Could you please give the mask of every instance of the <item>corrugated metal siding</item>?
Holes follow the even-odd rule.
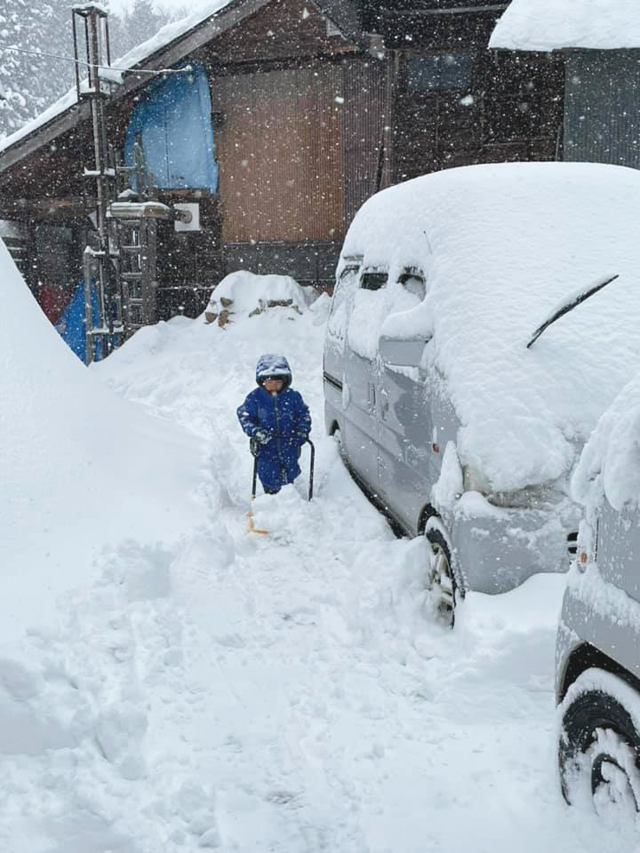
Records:
[[[223,242],[334,240],[344,233],[342,138],[342,70],[338,65],[318,68],[291,69],[212,80],[213,109],[223,113],[224,123],[216,138],[217,152],[220,164],[220,197],[223,214]]]
[[[566,80],[563,159],[570,161],[602,162],[640,168],[640,50],[627,51],[595,51],[568,54],[566,64]]]
[[[351,62],[344,65],[344,91],[343,136],[345,180],[345,216],[348,225],[364,201],[389,182],[389,147],[391,132],[391,97],[388,64],[373,60],[365,63]]]

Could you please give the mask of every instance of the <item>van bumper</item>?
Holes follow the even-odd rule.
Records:
[[[516,587],[534,574],[542,572],[567,572],[571,561],[567,538],[569,533],[576,530],[579,522],[579,511],[570,501],[564,500],[548,509],[505,509],[492,506],[478,493],[466,493],[455,508],[451,533],[457,564],[467,589],[492,594],[504,593]]]

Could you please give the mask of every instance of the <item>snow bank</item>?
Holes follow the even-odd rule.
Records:
[[[571,0],[567,3],[560,0],[513,0],[500,19],[490,39],[488,47],[527,51],[550,51],[565,48],[615,49],[640,47],[640,7],[637,0]]]
[[[57,625],[28,631],[19,650],[0,648],[0,850],[17,853],[192,853],[197,850],[364,853],[453,853],[459,851],[503,853],[613,853],[632,848],[587,812],[566,808],[558,791],[553,720],[554,639],[565,576],[538,575],[504,597],[468,593],[453,633],[434,621],[428,589],[425,539],[398,539],[347,476],[334,440],[322,435],[322,354],[328,299],[323,295],[302,314],[281,310],[238,319],[225,329],[180,317],[140,331],[118,351],[86,372],[52,333],[57,345],[41,343],[33,359],[60,369],[49,374],[52,395],[64,402],[72,391],[87,411],[100,411],[106,429],[117,425],[120,450],[135,470],[138,425],[148,423],[152,445],[163,424],[144,417],[131,405],[103,407],[96,378],[159,418],[182,425],[208,447],[208,464],[198,469],[199,495],[208,513],[205,522],[174,544],[135,540],[116,543],[61,601]],[[246,535],[252,460],[234,410],[255,383],[255,364],[260,353],[284,351],[292,366],[294,383],[311,407],[317,453],[314,500],[305,500],[308,449],[303,450],[303,480],[272,498],[259,496],[254,505],[256,520],[273,528],[271,537]],[[92,464],[104,489],[100,524],[114,526],[122,503],[122,477],[109,483],[103,470],[114,462],[109,443],[97,443]],[[156,510],[163,494],[175,517],[193,510],[187,495],[170,480],[154,482],[148,512],[161,532],[169,516]],[[1,367],[8,366],[2,340],[20,343],[11,326],[32,315],[14,310],[0,332]],[[84,542],[67,535],[65,562],[90,568]],[[43,472],[39,487],[65,498],[53,465]],[[44,559],[28,591],[34,595],[54,578]],[[34,372],[14,371],[17,398],[27,380],[37,386]],[[454,485],[454,454],[442,483],[444,498]],[[46,544],[50,534],[34,523],[32,538]],[[4,370],[0,382],[4,416],[9,378]],[[2,500],[11,495],[10,485],[0,480]],[[67,459],[61,439],[55,453]]]
[[[257,275],[247,271],[236,271],[226,276],[215,288],[204,313],[205,322],[211,323],[217,320],[219,326],[224,326],[233,315],[253,315],[261,313],[269,308],[277,307],[288,308],[298,313],[302,313],[314,298],[311,288],[302,288],[291,276],[273,275]]]
[[[2,440],[0,475],[4,498],[0,504],[0,593],[3,603],[2,635],[21,631],[26,624],[51,615],[56,596],[89,575],[94,554],[103,546],[134,535],[140,540],[173,540],[190,528],[201,515],[191,495],[196,486],[200,460],[200,444],[175,427],[152,419],[102,386],[60,339],[29,292],[4,245],[0,243],[0,433]]]
[[[407,266],[419,266],[426,275],[427,297],[419,307],[387,318],[383,332],[414,338],[421,327],[425,339],[433,336],[425,351],[425,366],[435,383],[442,375],[462,425],[457,439],[460,461],[484,472],[497,492],[564,477],[574,464],[577,452],[618,392],[640,368],[640,341],[636,332],[640,310],[640,290],[637,286],[640,252],[636,226],[640,188],[640,172],[601,164],[526,163],[468,167],[432,174],[391,188],[374,196],[361,208],[347,234],[342,256],[363,255],[365,268],[388,265],[392,283]],[[561,302],[577,290],[616,273],[619,278],[547,329],[529,350],[526,345],[535,330]],[[361,349],[372,350],[374,333],[381,328],[389,308],[378,291],[357,294],[369,304]]]

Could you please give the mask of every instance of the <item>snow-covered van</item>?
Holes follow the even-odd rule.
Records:
[[[608,411],[601,418],[583,452],[572,481],[573,496],[586,508],[579,529],[576,559],[569,573],[557,636],[556,694],[558,703],[559,765],[563,793],[569,802],[579,802],[592,796],[598,813],[609,812],[617,823],[625,809],[633,822],[640,806],[640,375],[625,387]]]
[[[577,163],[522,163],[464,167],[431,174],[382,191],[364,203],[348,230],[338,267],[324,351],[325,416],[328,432],[339,434],[344,459],[358,481],[408,535],[426,535],[432,580],[440,583],[444,610],[452,609],[457,591],[505,592],[536,572],[568,570],[580,515],[567,484],[583,445],[601,414],[640,365],[640,338],[636,332],[640,311],[640,172],[620,167]]]

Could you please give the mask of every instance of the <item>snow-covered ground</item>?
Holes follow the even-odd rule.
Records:
[[[2,567],[7,591],[27,573],[35,601],[58,599],[55,619],[50,606],[31,607],[28,588],[14,608],[14,630],[0,650],[0,850],[14,853],[177,853],[206,849],[286,853],[591,853],[632,848],[585,811],[565,808],[555,778],[553,667],[555,629],[564,578],[540,575],[503,597],[468,594],[453,633],[436,624],[425,588],[424,543],[397,539],[343,470],[334,441],[323,435],[321,370],[326,296],[301,313],[278,307],[251,318],[237,314],[224,326],[179,318],[141,331],[117,353],[87,372],[45,329],[34,305],[14,294],[0,305],[0,344],[19,320],[27,345],[9,361],[9,347],[1,351],[0,418],[14,412],[3,441],[0,533],[13,543],[11,568]],[[254,385],[254,364],[262,351],[287,355],[297,387],[311,406],[317,450],[316,497],[305,502],[305,482],[254,502],[256,524],[273,530],[271,537],[246,534],[252,461],[234,411]],[[59,528],[65,509],[71,526],[64,545],[71,570],[45,595],[60,569],[48,563],[42,505]],[[25,472],[31,477],[32,508],[14,523],[8,508]],[[87,465],[72,469],[56,464],[68,428]],[[37,479],[18,426],[22,418],[25,435],[53,459]],[[115,429],[122,455],[107,453],[105,442]],[[49,408],[26,405],[37,390]],[[19,538],[29,545],[29,559],[20,560]],[[125,509],[135,523],[116,521]],[[156,465],[139,468],[146,453]],[[69,503],[55,516],[55,500]],[[65,403],[54,419],[56,397]]]

